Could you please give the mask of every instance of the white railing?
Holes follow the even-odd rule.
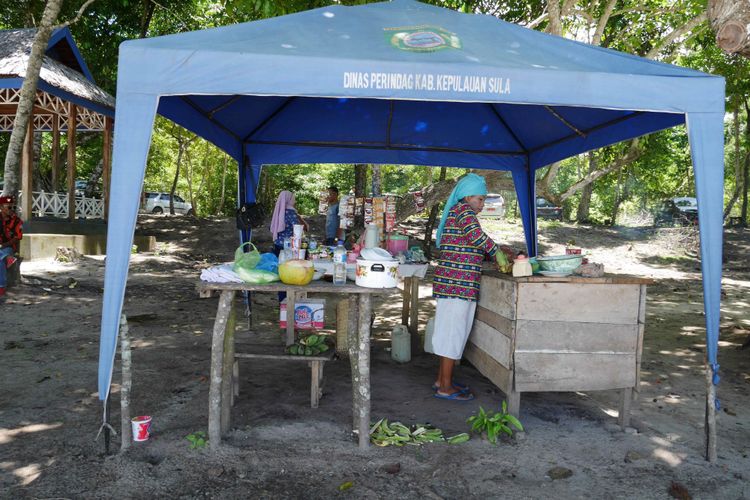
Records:
[[[63,218],[67,218],[69,213],[68,201],[68,197],[66,193],[50,193],[42,191],[43,192],[33,192],[32,211],[33,215],[38,217],[49,216]],[[84,196],[75,196],[75,202],[76,218],[104,218],[104,204],[103,200],[95,198],[88,198]],[[20,192],[18,205],[23,206],[20,200],[24,195]]]

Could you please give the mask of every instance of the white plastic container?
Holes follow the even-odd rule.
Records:
[[[532,269],[531,264],[527,257],[520,254],[515,260],[512,267],[512,275],[515,277],[521,277],[532,276],[533,272]]]
[[[369,288],[391,288],[397,286],[398,276],[398,268],[399,262],[396,260],[370,260],[358,258],[356,272],[356,285]]]
[[[432,339],[434,331],[434,317],[429,319],[426,326],[424,342],[424,351],[430,353],[434,353],[434,347],[433,349]]]
[[[391,336],[391,357],[395,362],[402,363],[410,362],[411,358],[411,342],[410,335],[405,325],[398,325],[393,328]]]
[[[365,238],[364,242],[365,248],[375,248],[379,246],[380,240],[379,227],[375,224],[368,224],[365,229]]]

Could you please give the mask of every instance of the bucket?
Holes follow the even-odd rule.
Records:
[[[137,442],[146,441],[149,439],[150,435],[152,416],[138,416],[131,419],[132,430],[133,440]]]
[[[434,347],[433,349],[432,339],[434,331],[434,317],[428,320],[426,327],[425,335],[424,340],[424,352],[434,353]]]
[[[397,286],[398,261],[392,260],[370,260],[359,258],[357,260],[355,281],[357,286],[372,288],[389,288]]]
[[[395,255],[399,253],[408,251],[408,236],[395,233],[389,236],[387,244],[387,249],[391,254]]]
[[[400,363],[408,363],[411,359],[411,342],[410,335],[405,325],[398,325],[393,328],[391,336],[391,357],[393,361]]]

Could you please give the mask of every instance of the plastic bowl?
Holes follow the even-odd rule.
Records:
[[[582,255],[556,255],[558,256],[537,257],[537,262],[539,263],[541,271],[560,272],[571,272],[581,265],[582,261]]]

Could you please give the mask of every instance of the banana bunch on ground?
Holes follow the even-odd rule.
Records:
[[[398,422],[393,422],[389,423],[387,419],[382,419],[371,426],[370,433],[370,440],[373,444],[383,447],[391,445],[398,446],[408,445],[419,446],[426,443],[439,442],[448,442],[452,444],[462,443],[469,440],[469,435],[465,433],[460,434],[447,439],[443,436],[443,431],[428,424],[416,424],[410,427]]]
[[[313,356],[318,355],[328,350],[329,346],[326,342],[326,337],[313,334],[300,339],[286,349],[289,354],[296,355]]]

